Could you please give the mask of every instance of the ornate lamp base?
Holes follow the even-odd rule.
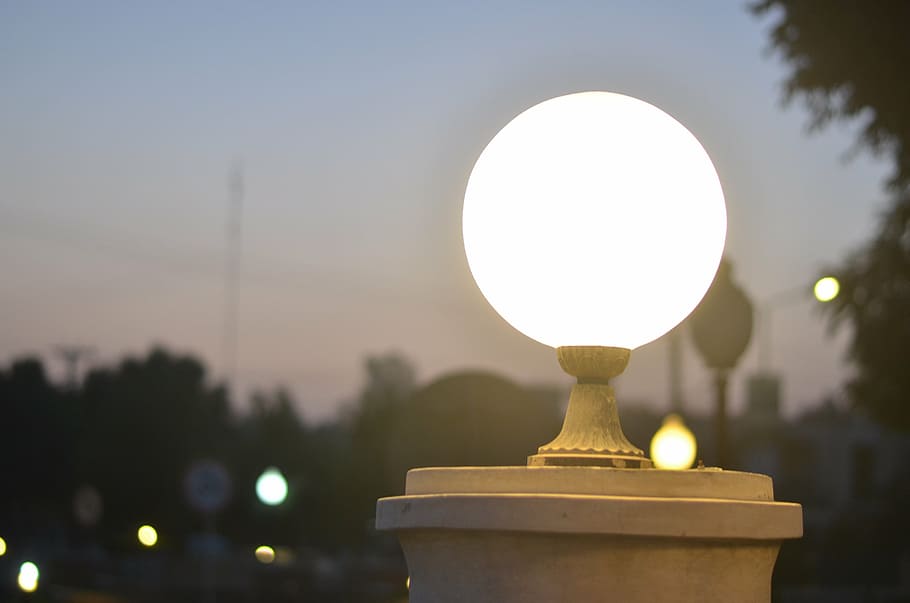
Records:
[[[560,365],[565,372],[577,378],[577,382],[572,389],[563,426],[558,436],[551,442],[539,448],[538,454],[528,457],[528,466],[596,466],[626,468],[649,468],[653,466],[642,450],[631,444],[622,431],[613,389],[608,381],[622,373],[629,361],[630,349],[594,346],[568,346],[557,348],[557,355]]]

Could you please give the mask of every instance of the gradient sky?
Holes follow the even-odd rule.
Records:
[[[57,344],[93,345],[97,364],[147,350],[154,342],[199,355],[222,377],[228,168],[240,159],[245,176],[238,382],[239,388],[290,386],[308,419],[326,419],[362,385],[362,356],[396,349],[415,361],[422,382],[460,368],[488,368],[524,382],[569,382],[556,365],[554,352],[514,331],[488,307],[470,277],[460,238],[461,201],[470,168],[484,146],[514,115],[546,98],[593,88],[630,94],[659,106],[691,129],[712,156],[726,192],[729,218],[727,249],[738,279],[756,301],[805,283],[871,235],[879,209],[885,164],[861,153],[848,161],[855,124],[837,125],[811,136],[806,133],[807,112],[798,104],[783,109],[779,89],[788,69],[766,51],[768,20],[756,20],[740,3],[726,2],[521,2],[251,3],[2,2],[0,11],[0,361],[35,352],[49,357]],[[832,339],[811,301],[779,307],[774,314],[773,365],[785,376],[784,411],[792,415],[837,390],[845,375],[844,334]],[[623,398],[667,408],[666,343],[660,340],[639,350],[617,389]],[[710,409],[709,377],[688,347],[684,389],[690,410]],[[756,369],[755,341],[734,380],[734,411],[741,406],[742,377]]]

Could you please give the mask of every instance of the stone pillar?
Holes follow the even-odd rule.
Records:
[[[708,468],[680,471],[594,467],[454,467],[410,470],[404,496],[380,499],[377,506],[377,529],[397,532],[410,570],[410,603],[534,603],[620,601],[627,603],[689,602],[708,603],[769,603],[772,570],[782,540],[802,536],[802,513],[799,504],[775,502],[769,476]]]

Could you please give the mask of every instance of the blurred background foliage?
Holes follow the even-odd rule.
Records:
[[[0,371],[0,465],[4,495],[0,499],[0,533],[14,550],[27,548],[60,559],[54,551],[79,551],[78,557],[117,559],[144,553],[135,536],[138,525],[152,523],[161,537],[154,553],[172,558],[213,554],[222,558],[236,550],[255,571],[254,548],[262,544],[321,555],[329,565],[354,558],[359,569],[345,570],[346,581],[364,586],[366,593],[347,593],[348,600],[383,600],[383,587],[372,593],[369,584],[388,582],[389,593],[401,593],[407,573],[393,537],[377,535],[372,528],[376,498],[403,493],[406,470],[417,465],[524,464],[527,456],[559,430],[563,392],[559,388],[527,390],[501,377],[479,371],[454,374],[418,388],[411,363],[397,353],[371,357],[364,361],[364,382],[359,396],[332,422],[311,426],[296,412],[299,407],[285,389],[253,393],[246,413],[233,412],[226,387],[212,381],[200,360],[156,348],[143,357],[127,358],[115,366],[91,368],[80,383],[54,384],[38,358],[18,359]],[[210,517],[193,509],[184,493],[187,470],[198,460],[214,460],[227,467],[234,487],[225,509]],[[276,508],[258,502],[254,489],[257,476],[267,467],[279,467],[289,482],[289,498]],[[101,509],[97,520],[83,521],[75,509],[77,493],[89,487],[100,495]],[[73,587],[97,588],[97,572],[82,572]],[[368,577],[370,560],[390,567],[384,575]],[[177,588],[166,596],[193,598],[193,588]],[[123,596],[138,597],[127,583],[119,591]],[[12,579],[0,591],[12,596]],[[336,588],[341,588],[322,579],[322,588]],[[156,601],[154,590],[140,595]]]
[[[197,359],[156,348],[144,356],[90,369],[82,380],[54,383],[38,358],[23,358],[0,370],[0,533],[10,549],[0,560],[0,599],[78,603],[84,601],[199,601],[216,591],[218,601],[312,601],[391,602],[404,599],[407,570],[394,536],[373,530],[376,498],[403,493],[405,473],[412,467],[459,465],[519,465],[558,432],[568,391],[562,386],[523,386],[486,371],[462,371],[420,385],[409,359],[393,353],[365,358],[361,392],[334,421],[310,425],[298,412],[300,405],[283,389],[254,393],[243,414]],[[804,504],[805,539],[785,543],[775,570],[775,601],[819,601],[871,592],[873,601],[899,601],[910,589],[910,523],[906,522],[910,477],[904,461],[910,449],[910,438],[833,399],[794,420],[783,420],[776,404],[756,392],[745,412],[731,418],[730,468],[765,473],[774,477],[776,498]],[[206,459],[220,462],[231,475],[232,493],[224,509],[207,515],[192,508],[185,491],[186,474],[193,463]],[[623,429],[633,443],[645,449],[663,418],[641,401],[620,400]],[[275,507],[263,505],[255,495],[256,478],[268,467],[279,467],[290,485],[287,501]],[[699,458],[714,458],[713,416],[688,415],[685,420],[699,440]],[[25,558],[42,567],[42,586],[33,595],[15,591],[15,570]],[[137,542],[136,529],[145,522],[157,527],[160,542],[151,550]],[[88,518],[78,499],[88,487],[98,493],[101,505]],[[263,543],[275,548],[276,562],[260,564],[252,552]]]
[[[878,229],[867,243],[831,269],[841,280],[842,294],[826,307],[834,326],[850,326],[849,356],[859,371],[847,382],[851,401],[867,410],[888,425],[910,430],[910,373],[905,355],[910,343],[910,156],[910,79],[906,76],[910,58],[910,3],[900,0],[882,0],[874,2],[803,0],[762,0],[751,5],[756,15],[774,14],[769,46],[789,64],[791,72],[784,85],[784,101],[803,100],[810,115],[810,131],[819,129],[836,120],[853,120],[859,126],[855,151],[864,148],[890,161],[892,169],[885,189],[890,201],[880,218]]]

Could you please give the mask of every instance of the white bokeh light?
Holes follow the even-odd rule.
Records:
[[[39,570],[36,564],[30,561],[25,561],[20,566],[17,578],[17,583],[20,589],[24,592],[33,592],[37,590],[40,574]]]
[[[288,485],[286,480],[282,473],[276,468],[270,467],[263,472],[256,481],[255,487],[257,496],[262,503],[271,506],[276,506],[282,504],[288,496]]]
[[[700,301],[712,281],[723,252],[726,228],[726,212],[720,182],[711,160],[696,138],[672,117],[648,103],[627,96],[605,92],[584,92],[547,100],[518,115],[493,138],[475,164],[466,189],[463,218],[463,234],[468,263],[477,284],[493,308],[519,331],[548,346],[590,345],[635,348],[662,336],[687,316]]]

